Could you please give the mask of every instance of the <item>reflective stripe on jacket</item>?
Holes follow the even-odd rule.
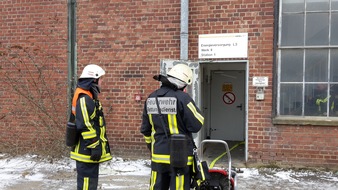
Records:
[[[330,100],[329,104],[330,103],[331,104],[330,107],[330,111],[333,111],[335,106],[334,103],[335,102],[331,100],[331,96],[324,98],[317,98],[316,100],[316,104],[318,107],[318,111],[319,113],[326,112],[327,101]]]
[[[97,100],[93,99],[93,96],[91,92],[80,88],[77,88],[74,94],[74,97],[72,103],[72,112],[74,113],[76,120],[76,124],[77,130],[80,135],[78,143],[73,148],[71,152],[70,157],[75,160],[88,163],[97,163],[107,161],[112,158],[109,145],[106,134],[106,129],[104,117],[101,103]],[[91,148],[95,148],[97,146],[102,146],[102,155],[100,160],[96,161],[90,160],[91,152]]]

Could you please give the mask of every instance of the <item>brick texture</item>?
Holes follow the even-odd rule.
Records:
[[[33,152],[38,153],[43,152],[60,154],[64,149],[63,145],[64,141],[65,110],[67,106],[67,12],[67,4],[62,0],[50,1],[5,0],[0,2],[0,28],[1,32],[0,39],[0,79],[1,83],[0,94],[0,138],[1,150],[5,152],[18,153]]]

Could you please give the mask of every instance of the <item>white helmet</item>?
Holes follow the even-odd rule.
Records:
[[[89,64],[91,65],[88,65],[84,68],[80,77],[78,78],[92,78],[97,79],[104,75],[105,75],[105,71],[99,66],[94,64]]]
[[[192,71],[187,65],[183,64],[176,64],[167,74],[167,75],[178,79],[184,82],[188,85],[190,85],[192,82]]]

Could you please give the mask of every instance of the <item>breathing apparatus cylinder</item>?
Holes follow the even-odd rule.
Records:
[[[67,123],[66,132],[66,145],[70,147],[75,146],[78,140],[78,136],[76,127],[75,123],[71,122],[69,122]]]
[[[183,168],[187,166],[188,156],[187,139],[185,135],[181,134],[173,134],[175,135],[171,135],[170,144],[170,163],[172,167],[177,168]]]

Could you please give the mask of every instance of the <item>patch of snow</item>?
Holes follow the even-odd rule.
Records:
[[[44,158],[34,155],[27,155],[14,157],[4,154],[0,154],[0,186],[2,190],[25,189],[30,190],[30,189],[71,190],[76,189],[76,165],[75,161],[69,158],[55,159]],[[320,172],[310,171],[299,171],[265,168],[240,168],[243,173],[237,173],[237,189],[258,189],[262,190],[279,189],[301,190],[304,189],[313,190],[317,189],[338,190],[338,173],[319,171]],[[111,161],[100,164],[99,189],[114,190],[118,189],[129,190],[143,190],[148,188],[150,173],[150,160],[128,160],[121,158],[113,158]]]

